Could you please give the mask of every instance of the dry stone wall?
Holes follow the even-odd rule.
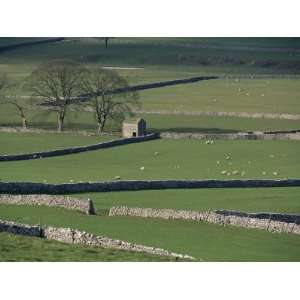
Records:
[[[119,191],[142,190],[176,189],[209,188],[248,188],[271,187],[285,187],[300,186],[300,179],[277,179],[279,180],[266,179],[254,180],[256,179],[240,180],[237,179],[233,180],[216,180],[210,179],[212,180],[121,180],[97,182],[55,184],[34,183],[28,182],[0,182],[0,193],[17,194],[64,194],[86,192],[102,192]]]
[[[9,233],[22,235],[29,236],[41,237],[41,227],[37,225],[31,225],[15,223],[16,222],[5,221],[0,219],[0,232],[7,232]]]
[[[43,206],[54,207],[60,207],[65,208],[71,210],[75,210],[80,211],[86,214],[95,214],[93,203],[90,199],[85,200],[76,198],[66,197],[61,196],[57,195],[45,195],[41,194],[37,195],[11,195],[7,194],[1,195],[0,193],[0,204],[21,205]]]
[[[72,244],[76,244],[120,250],[130,251],[137,252],[142,252],[155,255],[171,257],[190,260],[194,260],[195,258],[191,256],[172,252],[161,248],[152,247],[128,242],[116,239],[112,239],[107,237],[102,236],[98,236],[88,233],[84,231],[80,231],[76,229],[66,228],[57,228],[49,226],[43,227],[35,225],[29,225],[6,221],[0,219],[0,231],[4,231],[6,232],[28,236],[32,236],[41,237],[50,240],[54,240],[66,243]]]
[[[23,160],[36,159],[50,157],[59,156],[84,152],[113,147],[123,145],[140,142],[146,141],[158,138],[157,134],[152,133],[145,136],[136,137],[120,139],[100,143],[86,146],[82,146],[63,149],[46,151],[44,152],[37,152],[24,154],[6,155],[0,155],[0,161],[12,161]]]
[[[295,131],[293,132],[272,132],[268,133],[260,132],[242,133],[244,132],[238,133],[216,134],[194,133],[167,132],[160,133],[160,138],[179,139],[188,139],[211,140],[300,140],[300,131]]]
[[[282,232],[289,233],[300,234],[300,215],[266,214],[251,214],[227,211],[192,211],[168,209],[138,208],[124,207],[112,207],[109,212],[109,216],[129,216],[149,218],[178,219],[197,221],[202,221],[222,225],[230,225],[248,228],[254,228],[267,230],[267,231],[280,233]]]
[[[29,133],[42,134],[46,134],[73,135],[77,135],[94,136],[98,136],[98,133],[92,132],[93,131],[81,130],[75,130],[77,129],[71,130],[65,130],[61,132],[60,132],[56,130],[37,128],[26,128],[20,127],[4,126],[0,126],[0,132],[7,133]],[[104,133],[101,135],[113,135],[113,133]]]

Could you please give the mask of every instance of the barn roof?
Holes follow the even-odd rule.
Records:
[[[127,124],[137,124],[141,121],[146,121],[142,118],[136,118],[132,119],[128,119],[124,120],[124,122],[122,123]]]

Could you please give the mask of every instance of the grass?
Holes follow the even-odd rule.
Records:
[[[168,110],[163,114],[143,114],[139,113],[136,115],[143,117],[147,122],[148,129],[151,131],[165,131],[190,132],[232,133],[243,131],[261,131],[284,130],[291,130],[300,129],[300,120],[268,119],[264,119],[260,118],[256,119],[251,118],[229,117],[210,116],[176,115],[168,114]],[[96,132],[97,126],[92,113],[84,112],[77,114],[71,112],[68,116],[65,125],[67,130],[85,129],[92,132]],[[42,128],[56,130],[56,125],[57,119],[56,115],[52,113],[46,115],[36,110],[32,110],[27,112],[27,117],[29,121],[29,127],[34,128]],[[20,120],[11,107],[2,105],[0,112],[0,126],[21,126]],[[108,132],[113,131],[115,132],[120,130],[120,125],[114,124],[110,122],[106,128]]]
[[[1,205],[0,218],[24,223],[35,224],[41,220],[41,224],[65,227],[72,227],[84,230],[88,232],[147,245],[160,247],[171,250],[175,252],[188,254],[205,261],[300,261],[300,255],[298,250],[300,245],[300,237],[296,235],[286,234],[274,234],[260,230],[248,230],[235,227],[224,227],[217,225],[200,222],[189,222],[183,221],[121,217],[95,216],[88,216],[73,212],[60,209],[40,207],[31,207],[9,206]]]
[[[198,111],[207,111],[244,112],[253,113],[257,112],[264,113],[289,113],[291,114],[300,113],[300,108],[298,98],[300,91],[299,79],[237,79],[233,78],[231,79],[201,81],[197,83],[173,86],[150,90],[141,91],[140,95],[143,105],[143,110],[152,111],[164,111],[165,113],[172,111],[185,111],[189,112]]]
[[[300,38],[117,38],[109,40],[109,48],[105,49],[103,41],[96,38],[72,39],[63,42],[32,46],[17,49],[0,54],[0,71],[8,72],[9,76],[21,82],[42,62],[55,58],[67,58],[82,62],[92,67],[99,65],[129,67],[140,67],[140,69],[118,71],[133,84],[205,75],[221,75],[222,79],[150,90],[139,92],[143,111],[162,111],[164,115],[144,114],[150,129],[156,131],[209,132],[225,132],[299,129],[300,121],[171,115],[175,111],[186,112],[205,111],[285,113],[299,114],[299,70],[300,52],[292,50],[300,46]],[[212,145],[205,145],[205,141],[189,140],[157,140],[144,143],[60,157],[26,161],[0,162],[0,181],[66,182],[110,180],[120,175],[121,179],[157,179],[214,178],[222,179],[245,178],[297,178],[300,172],[299,141],[217,141]],[[203,223],[122,217],[88,216],[60,209],[40,207],[18,207],[0,205],[0,217],[25,223],[42,223],[56,226],[75,227],[90,232],[188,254],[207,261],[300,261],[299,250],[300,242],[299,235],[273,234],[260,230],[249,230]],[[91,197],[99,211],[115,205],[162,208],[189,209],[232,209],[246,211],[265,211],[299,213],[298,188],[275,188],[271,189],[243,189],[177,190],[79,194],[80,197]],[[74,246],[31,238],[18,237],[0,233],[0,260],[99,261],[160,260],[161,258],[137,254]],[[8,134],[0,133],[0,154],[27,152],[89,144],[99,141],[98,137],[50,134],[45,135],[27,134]],[[79,129],[96,130],[96,124],[91,113],[69,111],[66,120],[66,129]],[[56,129],[57,116],[28,107],[27,116],[30,126]],[[0,105],[0,126],[20,126],[20,121],[11,105]],[[1,38],[0,46],[16,42],[17,38],[11,39]],[[116,126],[109,126],[107,130],[115,130]],[[19,91],[20,94],[27,95],[27,91]],[[240,174],[231,175],[236,169]],[[229,175],[221,175],[224,169]]]
[[[135,70],[119,70],[119,73],[126,77],[131,84],[197,76],[211,74],[223,76],[229,74],[234,78],[228,79],[206,81],[190,84],[168,87],[140,92],[140,96],[144,111],[162,111],[166,113],[174,111],[224,111],[249,112],[300,113],[298,102],[298,96],[300,92],[299,77],[291,74],[299,74],[298,62],[300,61],[300,53],[290,50],[299,47],[300,39],[294,38],[279,39],[269,38],[140,38],[120,38],[112,39],[109,43],[109,48],[105,50],[103,40],[95,38],[87,39],[72,39],[62,42],[50,44],[44,44],[17,49],[0,56],[0,71],[8,72],[10,76],[20,81],[27,77],[40,62],[53,58],[69,58],[81,61],[92,67],[98,65],[129,66],[139,66],[143,68]],[[199,120],[195,117],[186,117],[176,118],[168,116],[162,118],[154,117],[161,125],[151,125],[151,128],[159,129],[164,128],[181,129],[177,121],[189,124],[182,129],[189,128],[196,130],[202,129],[237,130],[256,130],[255,121],[259,122],[259,126],[268,130],[279,129],[294,129],[299,127],[299,122],[293,122],[282,120],[254,120],[215,118]],[[45,127],[55,127],[57,117],[53,114],[46,114],[31,108],[28,112],[28,120],[32,126]],[[70,113],[67,122],[67,128],[81,128],[96,129],[95,123],[90,113]],[[0,125],[15,125],[20,123],[12,107],[8,106],[1,106],[0,115]],[[278,63],[267,67],[259,65],[258,61],[271,60]],[[0,39],[0,44],[11,43],[8,38]],[[218,126],[203,126],[208,120],[209,124],[216,122]],[[278,48],[284,48],[285,52],[277,51]],[[248,45],[250,50],[243,49]],[[149,116],[151,124],[153,116]],[[251,78],[243,79],[244,75]],[[245,126],[239,125],[240,120]],[[20,91],[22,95],[27,91]],[[269,52],[264,51],[268,48]]]
[[[196,140],[172,140],[162,139],[141,143],[65,156],[35,160],[0,163],[0,177],[2,181],[24,181],[58,183],[73,181],[92,181],[111,180],[118,176],[122,179],[200,179],[213,178],[217,179],[266,178],[298,178],[300,170],[300,158],[298,154],[300,145],[299,141],[217,141],[212,145],[206,145],[204,141]],[[238,175],[232,175],[233,171],[239,171]],[[221,174],[222,171],[228,171],[225,175]],[[143,166],[145,170],[139,170]],[[243,177],[241,172],[245,172]],[[277,171],[277,175],[272,174]]]
[[[103,40],[92,38],[79,39],[72,38],[62,42],[28,47],[7,52],[6,55],[1,57],[1,63],[37,63],[50,58],[64,58],[66,57],[88,63],[97,63],[127,66],[157,66],[161,65],[166,66],[190,66],[194,68],[202,68],[206,70],[215,69],[225,72],[246,72],[255,73],[264,72],[271,73],[286,72],[293,73],[298,71],[298,65],[300,54],[290,49],[299,47],[299,39],[261,39],[233,38],[229,39],[207,38],[121,38],[110,39],[109,48],[105,49]],[[276,51],[276,48],[285,48],[286,52]],[[268,52],[262,51],[261,47],[270,49]]]
[[[81,135],[46,133],[48,134],[26,133],[5,133],[1,132],[0,135],[1,148],[0,149],[0,155],[6,154],[10,154],[27,153],[38,151],[44,151],[57,149],[61,149],[69,147],[82,146],[92,144],[94,144],[108,140],[116,139],[118,137],[106,136],[89,136]]]
[[[133,191],[102,193],[90,193],[74,195],[74,197],[91,198],[96,209],[101,213],[101,210],[107,210],[113,206],[122,206],[152,208],[169,208],[183,210],[196,210],[203,211],[213,209],[220,209],[235,210],[247,212],[267,212],[290,213],[300,214],[300,202],[299,197],[300,191],[300,187],[292,187],[288,188],[269,188],[247,189],[199,189],[165,190]]]
[[[265,119],[254,119],[250,118],[228,117],[202,116],[173,115],[167,114],[163,115],[157,114],[140,114],[147,122],[148,130],[161,132],[165,131],[178,132],[210,133],[232,133],[250,131],[263,131],[286,130],[291,130],[300,129],[300,120],[287,120]]]
[[[115,261],[138,261],[142,262],[155,261],[175,261],[175,259],[171,258],[133,252],[113,250],[93,247],[74,245],[70,245],[59,242],[51,241],[33,237],[20,236],[2,232],[0,234],[0,262],[70,262],[74,261],[79,262],[88,262],[103,261],[108,262]]]
[[[16,38],[9,37],[3,38],[5,37],[1,37],[0,42],[0,47],[6,46],[13,45],[25,42],[29,42],[38,41],[45,39],[46,38],[20,38],[14,37]]]

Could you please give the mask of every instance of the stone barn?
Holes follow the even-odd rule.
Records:
[[[126,120],[123,122],[122,130],[122,133],[123,137],[135,137],[142,136],[146,135],[146,122],[144,119],[140,118],[136,119]]]

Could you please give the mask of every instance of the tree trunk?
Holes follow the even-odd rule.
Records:
[[[101,123],[98,123],[98,133],[100,136],[103,132],[103,127]]]
[[[27,127],[27,121],[25,117],[22,117],[23,130],[24,128],[26,131]]]
[[[108,117],[104,116],[103,119],[101,126],[101,132],[105,131],[104,130],[107,118]]]
[[[62,132],[64,129],[64,118],[60,116],[58,118],[58,132]]]

